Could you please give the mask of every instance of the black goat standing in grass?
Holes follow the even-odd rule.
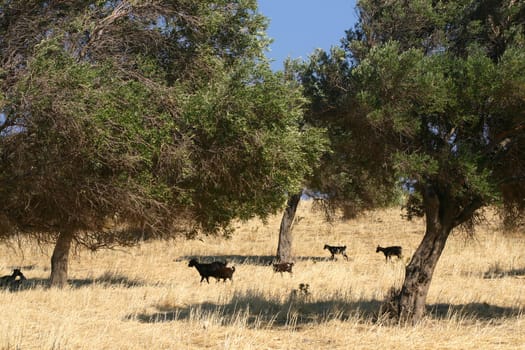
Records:
[[[282,277],[282,273],[285,272],[292,274],[292,270],[294,263],[292,262],[283,262],[281,263],[275,263],[273,264],[273,268],[274,272],[280,272]],[[272,264],[272,262],[269,263]]]
[[[348,259],[348,257],[346,253],[346,246],[332,246],[325,244],[324,248],[322,249],[328,249],[331,254],[331,259],[334,260],[336,254],[341,254],[347,261]]]
[[[25,276],[23,274],[20,270],[21,269],[14,269],[12,274],[1,277],[0,278],[0,287],[9,287],[14,286],[16,282],[20,283],[20,281],[26,280]],[[20,277],[20,280],[16,280],[17,277]]]
[[[229,267],[224,266],[217,269],[216,274],[212,277],[216,277],[217,282],[221,279],[222,279],[224,283],[228,278],[232,283],[233,281],[233,274],[235,271],[235,266]]]
[[[391,260],[392,256],[397,256],[400,260],[402,257],[402,247],[400,246],[391,246],[383,248],[384,247],[378,246],[377,245],[376,253],[380,252],[380,251],[384,253],[385,257],[386,262],[390,258]]]
[[[225,268],[227,263],[225,262],[220,262],[216,261],[211,263],[200,263],[195,259],[191,259],[189,263],[188,267],[195,267],[198,271],[201,277],[201,284],[205,279],[209,284],[209,277],[214,277],[218,279],[218,274],[220,269]]]

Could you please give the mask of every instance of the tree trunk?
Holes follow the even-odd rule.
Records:
[[[423,203],[425,212],[426,226],[426,231],[422,241],[413,256],[408,266],[406,267],[405,278],[399,297],[398,314],[400,322],[416,323],[421,320],[425,312],[426,299],[435,268],[442,253],[449,235],[452,229],[455,225],[453,216],[454,210],[454,205],[443,196],[439,196],[434,192],[433,188],[429,186],[426,190],[423,196]]]
[[[445,228],[439,229],[432,227],[428,227],[423,239],[413,256],[409,264],[406,268],[405,279],[399,298],[399,320],[402,322],[416,323],[421,320],[425,311],[426,299],[435,268],[441,255],[450,232],[450,230]]]
[[[423,207],[425,212],[426,226],[426,231],[422,241],[413,256],[409,264],[406,268],[405,280],[398,298],[398,314],[400,322],[417,323],[424,316],[426,299],[434,271],[452,229],[464,223],[472,218],[476,210],[484,205],[483,199],[478,196],[473,196],[469,202],[461,204],[455,200],[454,195],[447,186],[442,186],[427,184],[421,192],[423,196]]]
[[[277,252],[277,256],[280,262],[291,262],[293,257],[292,252],[292,234],[291,230],[295,217],[296,212],[302,193],[302,192],[292,195],[289,199],[285,210],[282,217],[279,234],[279,239]]]
[[[57,287],[62,288],[67,284],[68,270],[68,261],[70,248],[73,236],[72,232],[66,231],[60,233],[55,246],[51,260],[51,266],[50,285],[53,287]]]

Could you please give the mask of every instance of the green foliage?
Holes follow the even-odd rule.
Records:
[[[119,187],[125,188],[131,182],[137,181],[148,197],[158,200],[167,200],[169,196],[164,185],[156,182],[152,172],[156,154],[163,144],[169,144],[173,122],[168,114],[157,109],[152,91],[136,81],[118,79],[109,63],[98,67],[85,63],[78,63],[59,48],[59,44],[55,41],[41,43],[36,50],[35,59],[30,62],[31,76],[36,77],[29,80],[23,80],[20,89],[26,98],[36,102],[31,112],[37,115],[51,110],[56,115],[47,117],[57,123],[74,123],[83,129],[81,131],[87,139],[78,145],[78,149],[87,167],[97,173],[110,170],[118,174]],[[50,129],[42,129],[38,121],[28,120],[28,127],[38,135],[38,139],[46,139],[50,144],[55,139],[68,139],[70,130],[57,129],[54,124]]]
[[[360,103],[366,106],[367,116],[372,126],[380,129],[387,134],[391,133],[393,139],[401,137],[404,141],[395,147],[401,148],[391,160],[399,176],[416,180],[420,183],[431,181],[447,186],[451,196],[461,198],[483,197],[490,204],[497,196],[496,179],[492,178],[490,167],[492,154],[487,153],[490,143],[488,124],[503,112],[496,107],[497,92],[504,83],[498,76],[499,64],[495,63],[480,50],[474,48],[466,59],[454,57],[446,53],[429,56],[423,56],[412,50],[396,53],[396,43],[388,43],[384,46],[375,47],[355,70],[355,75],[364,88],[358,94]]]
[[[502,201],[525,209],[523,197],[513,196],[505,183],[510,180],[518,193],[523,194],[523,141],[523,91],[524,68],[523,45],[525,9],[522,3],[514,2],[433,1],[387,2],[362,0],[358,2],[358,24],[348,32],[343,44],[344,53],[333,49],[331,53],[317,52],[303,68],[301,77],[307,94],[313,101],[308,117],[315,124],[327,127],[333,151],[321,168],[323,175],[318,175],[318,184],[332,196],[345,193],[347,201],[378,203],[373,200],[380,198],[374,188],[382,189],[383,193],[396,193],[391,188],[407,181],[420,199],[410,203],[411,211],[422,213],[423,199],[429,188],[440,197],[445,212],[458,219],[456,224],[473,217],[473,207]],[[342,188],[354,188],[348,192]]]
[[[225,232],[233,218],[264,217],[281,208],[288,194],[301,189],[305,177],[311,175],[321,153],[328,147],[323,130],[304,126],[303,111],[305,101],[297,84],[287,80],[283,74],[271,72],[264,58],[266,19],[257,13],[255,0],[193,2],[179,1],[129,2],[80,2],[40,4],[18,1],[0,7],[0,52],[8,78],[0,81],[5,102],[0,106],[6,121],[0,120],[0,140],[0,195],[3,199],[0,210],[14,227],[25,232],[85,231],[98,233],[88,236],[113,242],[119,236],[122,243],[134,239],[130,232],[166,235],[198,231]]]
[[[319,50],[313,53],[309,61],[301,65],[297,63],[294,68],[304,87],[305,94],[311,101],[307,119],[310,124],[326,128],[330,143],[330,148],[321,159],[321,163],[309,179],[308,186],[312,191],[322,193],[328,198],[330,208],[342,208],[346,217],[351,217],[366,209],[389,205],[398,198],[399,193],[390,182],[391,167],[381,159],[388,150],[376,128],[370,128],[362,110],[353,109],[353,104],[357,102],[357,97],[351,93],[356,86],[352,74],[351,66],[344,51],[333,47],[329,53]]]
[[[421,181],[425,178],[436,175],[438,173],[439,167],[437,160],[433,159],[430,155],[422,153],[416,153],[404,154],[399,152],[394,154],[393,158],[394,168],[396,171],[395,175],[402,179],[409,179]]]
[[[383,204],[382,199],[391,199],[400,183],[409,191],[405,206],[408,218],[426,215],[426,234],[407,267],[405,281],[397,299],[396,310],[401,322],[418,322],[423,315],[426,296],[433,272],[451,231],[459,225],[471,231],[474,226],[477,210],[486,205],[504,203],[506,225],[517,223],[525,208],[525,114],[524,63],[525,3],[511,0],[403,1],[360,0],[358,4],[359,19],[355,28],[349,30],[343,43],[345,63],[335,62],[340,55],[316,53],[302,71],[305,90],[313,102],[307,118],[327,128],[333,152],[323,158],[314,184],[325,191],[336,205],[356,211]]]
[[[214,209],[209,212],[225,217],[237,216],[246,219],[255,213],[262,216],[280,208],[288,193],[298,191],[302,184],[304,176],[311,172],[316,160],[325,147],[325,142],[321,131],[313,128],[302,130],[297,129],[302,117],[301,107],[304,102],[298,89],[283,80],[282,76],[270,72],[268,66],[260,66],[255,70],[243,68],[223,75],[217,75],[207,86],[184,102],[182,118],[187,125],[192,127],[192,132],[201,143],[208,146],[197,150],[196,157],[203,168],[213,164],[213,172],[206,168],[196,172],[198,177],[195,183],[200,201],[207,202]]]
[[[459,1],[450,2],[426,0],[416,0],[407,2],[393,1],[359,0],[357,8],[358,14],[358,21],[354,28],[349,29],[343,42],[355,62],[359,62],[367,55],[369,50],[376,46],[391,41],[397,41],[403,51],[413,48],[421,48],[425,54],[438,50],[446,39],[443,29],[450,21],[453,16],[462,10],[458,8],[452,9]]]

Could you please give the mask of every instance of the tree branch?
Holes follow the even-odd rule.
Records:
[[[476,197],[456,216],[453,221],[453,226],[456,227],[464,223],[470,219],[471,219],[474,214],[474,212],[480,208],[484,205],[484,201],[480,197]]]
[[[117,5],[110,15],[104,18],[96,25],[91,34],[87,42],[80,52],[79,56],[81,60],[84,58],[92,44],[100,39],[103,34],[105,29],[114,23],[121,18],[128,15],[131,11],[132,7],[130,4],[125,1]]]

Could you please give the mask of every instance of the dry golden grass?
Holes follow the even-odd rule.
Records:
[[[294,229],[294,251],[297,258],[293,276],[275,274],[265,263],[276,251],[279,217],[273,218],[265,225],[256,220],[239,224],[236,234],[229,240],[205,237],[192,241],[151,242],[132,249],[96,252],[78,251],[70,263],[70,286],[62,290],[45,288],[52,247],[42,247],[22,241],[22,248],[0,245],[0,274],[9,274],[14,267],[21,267],[29,281],[20,291],[0,290],[2,313],[0,317],[0,348],[5,349],[375,349],[525,349],[525,238],[518,235],[503,236],[495,223],[485,223],[472,240],[458,234],[450,238],[436,271],[428,297],[429,315],[416,327],[404,327],[376,319],[375,313],[392,286],[399,287],[403,280],[404,264],[418,245],[424,228],[422,221],[406,222],[401,219],[399,210],[376,211],[355,220],[330,224],[324,223],[318,214],[310,212],[309,203],[301,203],[298,214],[300,218]],[[236,268],[234,282],[202,284],[196,270],[187,266],[190,257],[228,259]],[[374,253],[377,244],[386,245],[401,244],[405,250],[405,260],[385,263],[383,255]],[[346,244],[350,260],[328,261],[329,253],[321,248],[326,244]],[[306,295],[297,290],[300,283],[309,283],[310,293]]]

